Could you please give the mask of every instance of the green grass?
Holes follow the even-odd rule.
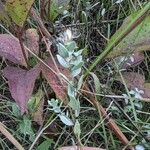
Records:
[[[103,95],[119,95],[123,93],[130,93],[126,85],[122,88],[122,84],[114,83],[117,76],[122,74],[118,71],[120,66],[115,66],[115,63],[107,61],[100,63],[93,63],[93,60],[103,53],[109,39],[116,31],[120,26],[125,18],[133,12],[144,6],[147,1],[139,0],[125,0],[120,4],[113,4],[111,0],[101,0],[103,1],[95,0],[96,1],[88,0],[82,0],[76,1],[72,0],[70,3],[70,8],[68,9],[70,16],[63,17],[60,13],[52,22],[55,30],[53,34],[55,38],[63,29],[62,24],[66,27],[76,27],[81,36],[75,40],[80,48],[85,48],[84,54],[85,68],[89,68],[89,64],[93,64],[90,70],[94,67],[96,68],[92,71],[98,76],[100,82],[105,85],[102,90]],[[41,86],[37,85],[45,92],[44,117],[44,125],[39,125],[32,120],[31,114],[25,115],[32,124],[29,128],[34,132],[29,134],[23,134],[19,129],[19,124],[23,122],[23,116],[16,116],[14,111],[18,111],[12,109],[14,102],[10,94],[7,83],[3,75],[0,75],[0,121],[7,126],[7,130],[18,140],[25,149],[30,149],[32,144],[35,144],[33,149],[35,149],[46,139],[52,140],[51,149],[57,149],[58,147],[76,144],[78,144],[78,140],[74,134],[73,129],[64,125],[56,116],[53,112],[48,110],[47,100],[53,98],[50,88],[47,82],[44,79]],[[148,141],[144,141],[150,134],[150,103],[142,102],[143,108],[142,110],[136,110],[132,98],[130,102],[131,110],[130,112],[125,112],[125,105],[122,99],[113,99],[102,97],[97,99],[99,100],[105,109],[110,108],[107,110],[120,128],[123,133],[124,133],[134,146],[138,144],[143,144],[147,150],[150,146]],[[81,104],[81,112],[79,117],[79,121],[81,126],[81,131],[80,140],[83,145],[97,147],[105,148],[109,150],[113,150],[117,149],[120,150],[125,149],[125,147],[112,132],[107,126],[107,122],[104,118],[100,117],[98,112],[93,105],[90,104],[86,99],[81,96],[80,98]],[[145,52],[145,59],[143,63],[131,69],[134,71],[143,72],[147,81],[150,81],[150,70],[149,65],[150,61],[149,52]],[[14,147],[8,139],[0,133],[0,149],[15,149]],[[2,70],[8,63],[5,59],[0,59],[0,70]],[[92,78],[89,78],[88,83],[91,90],[95,88]],[[28,23],[28,26],[31,26],[38,27],[31,19]],[[118,108],[112,100],[117,101],[122,111]],[[103,17],[101,14],[104,7],[106,11]],[[109,66],[115,72],[112,74],[110,73]],[[36,1],[37,9],[39,5],[39,1]],[[56,20],[60,22],[59,27],[56,23]],[[36,142],[35,140],[39,134],[39,138]],[[149,130],[144,127],[149,125]],[[3,29],[0,29],[1,33],[4,32]],[[42,53],[42,58],[46,55]],[[61,109],[65,109],[63,105]],[[138,132],[142,132],[142,135]],[[40,133],[41,129],[43,132]]]

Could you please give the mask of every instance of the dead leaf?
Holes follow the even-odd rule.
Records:
[[[82,147],[72,146],[68,146],[66,147],[59,148],[59,150],[80,150],[78,149],[83,150],[107,150],[105,149],[92,147]]]
[[[0,34],[0,56],[4,57],[9,60],[15,63],[25,66],[27,66],[25,59],[23,55],[21,47],[18,40],[17,40],[10,35],[8,34]]]
[[[145,83],[144,86],[143,90],[144,92],[143,97],[146,98],[150,98],[150,83]]]
[[[3,70],[4,75],[7,79],[8,81],[9,89],[11,93],[12,96],[20,108],[22,113],[27,112],[27,103],[29,99],[32,94],[32,93],[34,86],[35,81],[38,76],[40,72],[40,69],[38,65],[36,66],[30,70],[29,71],[21,69],[21,68],[12,67],[8,66]]]
[[[125,72],[123,73],[122,74],[124,78],[128,88],[131,90],[135,90],[135,88],[138,88],[138,90],[142,90],[144,93],[139,94],[144,98],[150,98],[150,83],[145,83],[145,79],[144,75],[133,72]],[[121,81],[123,83],[121,79],[119,77],[119,81]]]
[[[44,100],[44,94],[42,90],[40,88],[37,93],[31,97],[28,103],[28,108],[29,108],[33,109],[31,110],[32,116],[34,121],[38,123],[40,125],[44,124],[43,123],[43,114]]]
[[[39,105],[36,111],[36,112],[33,113],[33,120],[39,124],[40,125],[44,124],[43,123],[43,111],[44,103],[44,99],[43,97],[40,101]]]
[[[143,89],[143,84],[144,86],[145,79],[144,75],[138,73],[132,72],[123,72],[122,75],[123,76],[128,88],[131,89],[136,89],[134,88]],[[122,81],[120,78],[119,80],[122,82]]]
[[[37,30],[33,28],[26,30],[24,37],[25,40],[24,41],[25,45],[33,52],[37,55],[39,54],[39,36]]]
[[[53,72],[47,67],[45,65],[41,64],[41,66],[42,72],[44,76],[55,93],[57,97],[61,100],[65,100],[67,97],[67,93],[66,89],[67,85],[65,81],[64,83],[63,79],[62,82],[59,80],[63,78],[60,77],[59,79],[58,75]],[[57,65],[57,66],[60,72],[66,76],[68,78],[70,78],[70,72],[68,70],[63,68],[58,62]],[[46,62],[49,66],[51,68],[56,72],[57,72],[57,70],[52,60],[51,59],[50,57]]]
[[[127,69],[127,68],[139,65],[144,59],[144,54],[141,52],[137,52],[135,53],[134,53],[128,56],[121,56],[116,58],[116,62],[120,65],[121,64],[122,65],[121,68],[123,69]]]

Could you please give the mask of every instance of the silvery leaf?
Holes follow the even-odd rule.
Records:
[[[104,7],[101,12],[101,14],[103,17],[106,11],[106,9]]]
[[[118,0],[114,3],[119,4],[124,1],[122,0]]]
[[[76,57],[82,54],[83,50],[84,49],[80,50],[76,52],[74,52],[74,54]]]
[[[69,97],[72,96],[70,97],[75,97],[75,94],[76,90],[72,85],[72,83],[68,85],[68,93]]]
[[[73,126],[74,125],[71,119],[63,113],[62,113],[58,115],[60,119],[65,125],[69,126]]]
[[[52,99],[48,101],[48,104],[53,107],[59,106],[58,105],[58,100],[56,98],[56,101],[53,97]]]
[[[60,43],[57,44],[58,50],[58,52],[61,57],[65,58],[69,56],[67,48],[62,44]]]
[[[50,109],[51,110],[52,110],[56,113],[60,113],[61,111],[60,106],[58,106],[58,100],[57,99],[55,100],[56,99],[51,99],[51,101],[48,101],[48,104],[54,108]]]
[[[76,136],[80,137],[81,131],[80,124],[78,120],[76,120],[74,127],[74,131],[75,135],[78,135]]]
[[[76,59],[71,61],[70,64],[73,65],[77,66],[78,65],[81,63],[83,64],[82,56],[78,56]]]
[[[81,70],[81,68],[79,68],[77,69],[72,71],[71,73],[73,76],[74,77],[80,74]]]
[[[74,97],[70,97],[70,100],[68,105],[74,110],[78,110],[79,112],[80,108],[80,104],[79,100],[78,100]]]
[[[74,52],[75,49],[78,48],[75,41],[71,41],[66,44],[66,48],[69,50],[67,51]]]
[[[63,67],[68,68],[69,68],[69,64],[68,63],[64,58],[59,55],[56,55],[59,62]]]
[[[77,89],[78,90],[80,90],[82,86],[84,77],[84,75],[81,75],[81,76],[78,82]]]
[[[145,148],[141,145],[136,145],[135,148],[135,150],[145,150]]]

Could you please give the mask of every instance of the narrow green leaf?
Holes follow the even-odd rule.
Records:
[[[37,147],[37,150],[49,150],[51,147],[51,143],[52,145],[53,141],[49,139],[48,139],[44,141]]]
[[[141,8],[141,10],[136,17],[132,20],[131,21],[118,36],[118,37],[109,44],[107,48],[106,46],[106,49],[96,58],[87,71],[84,76],[85,78],[93,69],[94,68],[95,68],[100,61],[102,61],[113,48],[114,47],[119,44],[120,41],[125,37],[139,25],[147,15],[147,13],[150,9],[150,2],[148,2],[142,10]]]
[[[82,86],[84,77],[82,74],[78,82],[77,89],[78,90],[80,90]]]
[[[94,80],[95,90],[97,94],[100,93],[101,85],[100,87],[101,84],[98,77],[93,73],[91,71],[90,74],[93,78]]]
[[[146,50],[150,50],[150,19],[150,15],[148,15],[143,21],[140,25],[139,25],[124,38],[118,45],[113,48],[111,52],[107,55],[107,58],[113,58],[117,56],[128,54],[135,52],[146,51]],[[124,22],[117,32],[113,35],[109,41],[108,45],[117,38],[127,25],[137,16],[138,12],[136,12],[127,17],[124,21]]]
[[[74,132],[77,137],[80,138],[81,131],[80,124],[78,120],[76,120],[74,128]]]
[[[70,97],[70,100],[68,104],[73,110],[77,110],[79,113],[80,109],[80,104],[79,100],[78,100],[74,97]]]

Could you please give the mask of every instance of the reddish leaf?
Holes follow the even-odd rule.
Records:
[[[122,74],[124,78],[128,88],[131,89],[136,89],[134,88],[143,89],[143,86],[145,81],[145,77],[143,75],[133,72],[126,72],[122,73]],[[122,83],[121,79],[120,80]]]
[[[144,92],[143,97],[146,98],[150,98],[150,83],[145,83],[144,86],[143,90]]]
[[[27,30],[26,31],[24,36],[25,38],[25,42],[24,40],[25,45],[37,55],[39,54],[39,36],[36,29],[32,28]]]
[[[42,72],[49,84],[55,93],[58,98],[62,100],[65,100],[67,97],[66,86],[67,86],[66,82],[63,81],[61,82],[59,77],[47,67],[45,65],[41,64],[41,66]],[[70,74],[69,71],[60,66],[58,62],[57,64],[57,68],[58,66],[59,71],[67,77],[70,78]],[[46,62],[49,66],[51,68],[56,72],[57,72],[57,70],[52,60],[49,58]]]
[[[26,66],[27,66],[26,62],[22,53],[21,45],[20,47],[19,41],[18,41],[10,35],[8,34],[0,34],[0,56],[4,57],[9,60],[15,63],[20,64]]]
[[[59,148],[59,150],[76,150],[80,149],[85,150],[107,150],[105,149],[92,147],[84,147],[80,148],[82,147],[72,146],[69,146],[65,147]]]
[[[150,98],[150,83],[145,83],[145,77],[142,75],[137,73],[131,72],[126,72],[122,73],[122,74],[124,78],[128,88],[131,90],[135,90],[135,88],[138,88],[138,90],[142,90],[144,93],[142,94],[141,92],[141,96],[144,98]],[[119,80],[122,82],[120,78]]]
[[[40,72],[39,66],[38,65],[32,69],[28,71],[24,70],[20,68],[12,67],[9,66],[7,67],[3,70],[4,76],[8,79],[9,89],[13,98],[14,98],[16,102],[20,108],[22,113],[27,112],[27,103],[32,93],[34,86],[35,81]]]
[[[122,65],[123,63],[122,68],[124,69],[134,66],[136,66],[140,64],[144,59],[144,54],[141,52],[137,52],[135,53],[134,53],[127,57],[124,56],[118,57],[117,61],[118,60]]]

